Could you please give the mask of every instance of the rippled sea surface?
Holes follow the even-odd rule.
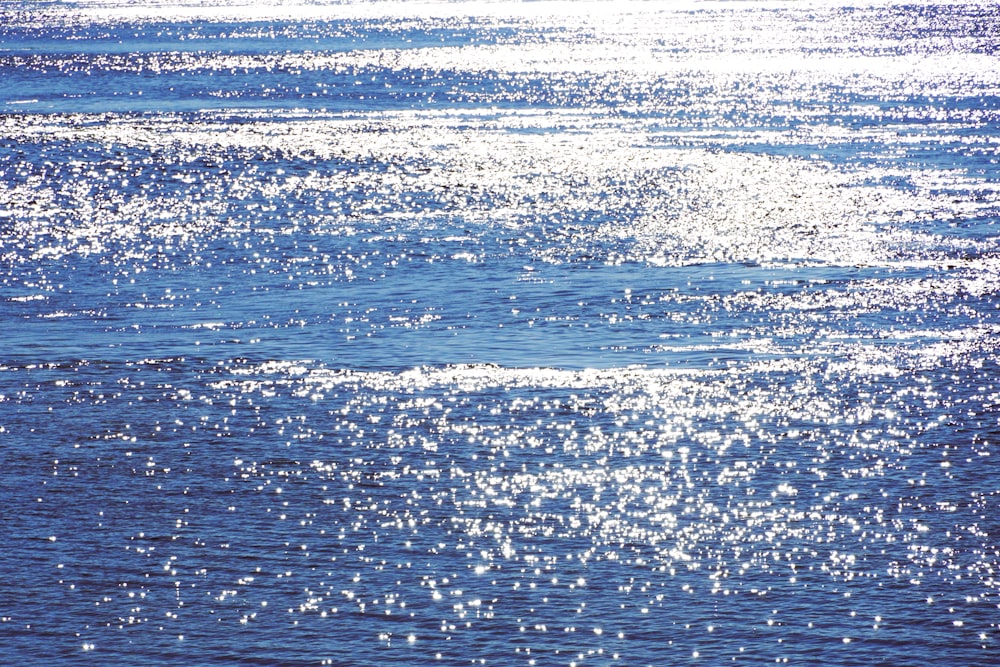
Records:
[[[1000,647],[1000,169],[1000,11],[991,2],[546,2],[260,5],[65,3],[0,3],[0,659],[21,665],[722,665],[995,665]]]

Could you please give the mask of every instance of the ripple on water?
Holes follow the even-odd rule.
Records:
[[[657,266],[710,262],[801,262],[844,265],[951,261],[955,253],[978,253],[982,248],[974,239],[944,238],[921,231],[914,221],[935,219],[952,194],[928,184],[913,191],[870,184],[871,169],[863,174],[799,159],[650,144],[657,132],[651,127],[610,128],[599,116],[569,111],[554,115],[523,114],[500,123],[495,115],[408,112],[378,121],[312,114],[279,119],[218,113],[197,121],[166,115],[146,118],[79,116],[5,116],[3,133],[26,144],[34,154],[23,173],[3,186],[0,203],[19,212],[5,254],[10,261],[53,261],[68,254],[98,254],[114,264],[135,263],[177,271],[227,260],[216,243],[225,242],[236,262],[254,261],[249,247],[292,232],[343,241],[331,268],[335,274],[366,267],[343,266],[348,243],[398,238],[429,245],[428,252],[448,238],[465,239],[473,257],[503,252],[503,245],[544,233],[548,243],[527,250],[549,260],[645,261]],[[951,214],[971,219],[995,207],[996,193],[982,191],[978,203]],[[294,257],[268,254],[271,270],[301,272]],[[495,233],[501,247],[482,246]],[[377,259],[384,268],[401,256]]]
[[[46,584],[66,592],[67,608],[48,616],[57,627],[82,614],[87,649],[110,656],[125,648],[111,629],[131,627],[151,651],[168,637],[208,646],[218,641],[194,619],[242,629],[253,642],[283,629],[299,628],[288,655],[316,655],[306,644],[315,633],[337,631],[371,637],[371,660],[439,653],[452,663],[486,643],[492,655],[554,660],[582,654],[629,662],[653,659],[653,644],[677,656],[802,659],[818,647],[849,662],[873,645],[895,646],[912,625],[926,627],[922,645],[932,652],[961,636],[991,635],[990,609],[995,609],[994,495],[967,489],[992,450],[985,437],[960,440],[961,412],[994,407],[998,396],[987,382],[967,386],[959,403],[947,381],[948,358],[930,356],[904,375],[864,359],[819,373],[806,363],[773,362],[750,369],[690,372],[649,370],[570,371],[473,365],[378,373],[331,369],[309,362],[211,365],[184,359],[7,368],[30,386],[6,397],[22,414],[4,426],[18,438],[33,423],[48,447],[25,449],[10,472],[31,476],[38,465],[52,473],[38,489],[37,510],[68,496],[104,495],[113,502],[69,506],[36,547]],[[85,408],[100,417],[82,430],[65,430],[64,421]],[[33,523],[31,511],[12,515],[14,525]],[[99,568],[109,551],[117,554],[114,568]],[[34,422],[48,404],[52,423]]]

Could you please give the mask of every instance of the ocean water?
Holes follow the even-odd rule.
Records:
[[[33,665],[996,665],[1000,651],[1000,292],[1000,10],[990,2],[748,2],[505,2],[248,4],[84,2],[0,3],[0,662]]]

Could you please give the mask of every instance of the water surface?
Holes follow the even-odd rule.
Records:
[[[0,561],[0,655],[19,664],[516,665],[764,664],[857,665],[993,664],[997,647],[1000,504],[992,453],[1000,434],[998,192],[1000,16],[991,4],[828,2],[357,3],[290,6],[4,3],[0,15],[0,493],[6,517]]]

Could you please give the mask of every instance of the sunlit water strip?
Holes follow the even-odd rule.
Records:
[[[998,488],[991,462],[998,426],[997,92],[1000,82],[995,6],[938,1],[914,5],[837,2],[215,4],[5,4],[0,10],[0,491],[7,521],[0,567],[0,656],[24,664],[744,664],[993,665],[998,618]]]

